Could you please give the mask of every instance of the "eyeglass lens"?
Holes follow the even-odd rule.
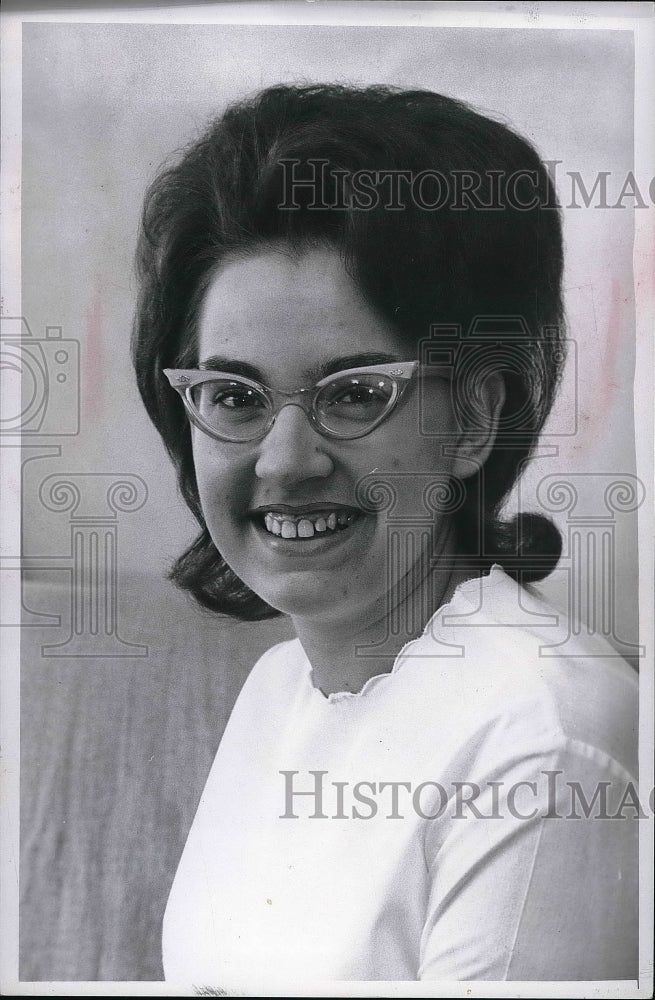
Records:
[[[314,398],[314,414],[318,424],[326,430],[339,436],[358,435],[378,421],[393,404],[397,395],[396,385],[393,379],[381,373],[363,373],[336,378],[320,389]],[[275,412],[271,399],[263,392],[237,378],[214,379],[194,385],[191,391],[192,404],[203,423],[218,435],[233,440],[250,440],[267,431]]]

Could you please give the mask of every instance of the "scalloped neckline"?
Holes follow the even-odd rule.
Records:
[[[406,642],[395,656],[393,664],[390,670],[370,676],[358,692],[342,691],[336,691],[326,695],[313,682],[313,667],[298,638],[297,640],[305,660],[305,677],[315,695],[326,704],[336,704],[341,702],[364,698],[371,689],[380,683],[392,678],[398,673],[404,656],[410,647],[424,638],[430,629],[436,618],[450,608],[457,597],[474,586],[486,585],[499,579],[499,573],[502,580],[508,577],[500,564],[494,563],[490,568],[488,573],[465,580],[458,584],[447,602],[439,606],[431,616],[420,634]]]

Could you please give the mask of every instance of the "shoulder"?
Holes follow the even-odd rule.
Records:
[[[252,668],[237,698],[222,736],[214,768],[231,757],[241,765],[244,759],[244,746],[252,750],[254,736],[262,747],[285,727],[289,708],[303,684],[305,655],[298,640],[294,639],[277,643],[261,655]]]
[[[566,616],[549,605],[535,588],[522,588],[498,567],[487,577],[461,585],[451,603],[435,614],[423,636],[407,652],[410,658],[418,656],[415,671],[427,683],[436,669],[440,698],[445,695],[451,712],[457,711],[462,729],[474,733],[503,731],[509,744],[556,750],[565,747],[617,762],[631,774],[636,774],[638,707],[636,673],[601,636],[575,635]]]
[[[286,699],[309,675],[311,668],[299,640],[295,638],[277,643],[260,656],[250,671],[239,697],[239,701],[265,699],[270,707],[271,700]]]

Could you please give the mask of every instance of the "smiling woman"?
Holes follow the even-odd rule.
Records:
[[[229,989],[329,980],[629,978],[636,974],[635,826],[620,810],[635,768],[635,687],[630,670],[601,639],[588,635],[562,657],[543,657],[569,630],[531,585],[556,566],[561,546],[556,528],[535,514],[503,522],[501,507],[532,451],[551,407],[563,362],[560,221],[549,176],[532,147],[509,129],[451,99],[423,91],[310,86],[273,88],[228,110],[155,181],[146,199],[138,257],[141,291],[134,335],[134,360],[143,399],[176,465],[182,494],[200,524],[200,535],[173,567],[171,578],[213,611],[251,620],[286,613],[299,638],[273,648],[256,664],[234,707],[180,862],[164,921],[164,967],[168,979]],[[588,806],[576,821],[563,797],[573,783]]]

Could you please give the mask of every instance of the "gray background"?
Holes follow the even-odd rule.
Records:
[[[233,700],[257,654],[290,631],[286,622],[247,626],[210,619],[162,581],[163,572],[196,530],[178,497],[164,449],[144,414],[133,383],[128,350],[135,291],[132,260],[142,195],[160,164],[228,102],[274,82],[312,80],[428,87],[469,101],[532,139],[546,159],[560,160],[561,201],[571,202],[565,171],[579,171],[589,187],[598,171],[608,171],[614,201],[633,160],[633,39],[628,32],[415,28],[73,24],[32,23],[23,26],[23,313],[37,337],[51,324],[81,343],[80,433],[60,440],[62,456],[27,463],[23,479],[24,554],[55,559],[69,550],[69,520],[39,503],[39,485],[50,473],[137,473],[150,494],[144,507],[119,519],[119,624],[124,639],[149,645],[148,658],[45,659],[40,646],[65,638],[71,575],[64,569],[31,570],[24,600],[33,610],[62,615],[62,628],[25,628],[23,666],[21,935],[22,979],[159,979],[159,936],[163,906],[191,817]],[[631,210],[564,208],[569,335],[578,343],[577,403],[570,376],[547,429],[558,456],[537,460],[522,486],[522,506],[534,508],[536,483],[546,474],[589,473],[580,489],[593,499],[596,473],[634,473],[633,405],[634,325]],[[637,639],[635,517],[617,516],[617,633],[626,639]],[[541,589],[563,607],[568,596],[565,573],[557,571]],[[566,435],[576,408],[578,433]]]

